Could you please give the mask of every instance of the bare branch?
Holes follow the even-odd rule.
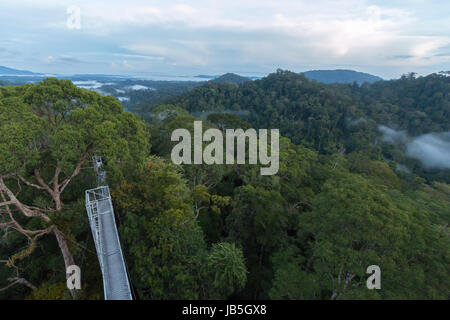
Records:
[[[19,179],[27,185],[33,187],[37,189],[41,190],[45,189],[43,187],[36,184],[30,182],[23,177],[19,175]]]
[[[50,195],[53,195],[53,191],[45,182],[41,176],[39,170],[35,169],[34,172],[34,174],[39,184],[41,185],[42,189],[46,190]]]
[[[6,206],[14,204],[14,201],[7,201],[0,203],[0,207]]]
[[[58,186],[61,193],[62,193],[67,186],[73,178],[79,174],[81,170],[82,166],[85,161],[88,154],[86,151],[81,157],[76,166],[76,167],[70,176],[68,177]]]
[[[0,292],[3,291],[4,291],[17,284],[21,284],[26,286],[32,289],[32,290],[36,289],[36,287],[28,281],[26,279],[17,277],[12,277],[14,278],[8,278],[8,281],[12,282],[8,285],[2,288],[0,288]]]
[[[6,210],[10,218],[10,224],[12,224],[12,227],[21,233],[29,238],[30,235],[36,235],[36,237],[46,233],[48,233],[52,230],[50,228],[38,230],[27,230],[22,227],[14,218],[10,209],[9,206],[6,206]],[[2,191],[0,191],[1,196],[4,200],[4,195]]]
[[[13,223],[14,222],[10,221],[5,223],[0,223],[0,228],[5,228],[10,227]]]
[[[11,201],[13,205],[17,207],[25,216],[30,217],[39,217],[43,219],[44,221],[49,222],[51,221],[49,217],[46,215],[36,211],[32,210],[25,205],[20,202],[15,196],[13,192],[8,188],[4,182],[2,177],[0,177],[0,191],[4,192],[9,198],[11,200],[7,201],[3,201],[5,202],[9,202]]]
[[[33,206],[25,205],[24,206],[30,210],[33,210],[43,212],[48,212],[46,213],[54,211],[54,209],[46,209]]]
[[[58,165],[55,170],[55,172],[52,181],[53,187],[55,192],[59,192],[59,186],[58,182],[59,174],[61,173],[61,169]]]

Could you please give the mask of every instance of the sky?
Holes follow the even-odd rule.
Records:
[[[317,69],[349,69],[375,74],[386,79],[397,78],[408,72],[416,72],[421,75],[450,70],[450,0],[377,1],[373,0],[275,0],[194,0],[188,1],[154,0],[38,0],[0,0],[0,65],[43,73],[74,74],[87,73],[133,75],[170,74],[175,75],[220,74],[232,72],[244,75],[263,76],[280,68],[298,72]]]

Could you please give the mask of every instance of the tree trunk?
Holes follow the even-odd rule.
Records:
[[[65,271],[70,266],[75,264],[73,256],[69,249],[68,245],[67,244],[67,240],[63,232],[61,232],[55,225],[54,232],[54,233],[57,239],[58,244],[63,255],[65,267]],[[69,290],[71,294],[73,299],[78,299],[79,295],[78,290],[74,289],[70,290]],[[66,273],[66,278],[68,278],[67,275]]]
[[[52,197],[55,203],[55,210],[57,211],[61,211],[62,209],[62,205],[61,196],[59,192],[58,192],[54,194],[53,193]]]

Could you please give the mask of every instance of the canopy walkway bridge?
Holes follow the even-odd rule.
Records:
[[[100,157],[93,156],[94,168],[97,174],[97,188],[85,191],[86,201],[86,208],[102,273],[104,290],[104,296],[105,300],[132,300],[131,290],[124,259],[122,252],[114,215],[109,188],[106,184],[106,174],[102,167],[102,161]]]

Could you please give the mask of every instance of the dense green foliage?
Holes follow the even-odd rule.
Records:
[[[450,183],[450,170],[442,170],[438,172],[424,168],[419,162],[405,157],[402,146],[386,145],[382,140],[377,126],[383,124],[398,129],[406,130],[413,136],[430,132],[450,132],[450,77],[436,74],[416,78],[411,74],[398,80],[384,81],[359,86],[355,84],[340,84],[330,85],[320,84],[309,80],[303,76],[287,71],[279,70],[265,78],[240,85],[208,83],[172,99],[171,103],[191,112],[234,112],[253,127],[260,128],[279,128],[282,135],[291,139],[293,143],[300,144],[326,154],[338,152],[351,153],[361,151],[369,158],[381,160],[387,159],[397,163],[407,164],[414,172],[432,181],[438,179]]]
[[[449,283],[449,253],[448,223],[450,216],[449,186],[443,183],[425,184],[421,181],[398,176],[386,162],[372,159],[362,153],[321,155],[310,149],[292,144],[288,139],[282,137],[280,149],[280,170],[275,177],[261,177],[256,166],[211,166],[209,174],[214,179],[206,187],[208,192],[231,197],[230,205],[221,210],[219,217],[208,209],[201,210],[198,220],[209,242],[233,241],[242,247],[248,270],[247,282],[244,289],[236,292],[234,296],[242,298],[306,299],[447,299]],[[170,157],[171,144],[167,145],[168,137],[160,140],[156,137],[180,126],[191,129],[193,119],[178,107],[167,105],[154,110],[165,117],[153,117],[155,149],[163,157]],[[383,271],[384,290],[370,291],[365,287],[367,265],[378,264]],[[228,127],[226,120],[238,125],[234,116],[220,114],[209,118],[220,128]],[[185,165],[185,175],[191,181],[199,181],[191,172],[196,165]],[[158,146],[157,141],[163,141],[164,146]]]
[[[445,169],[432,173],[417,163],[411,174],[396,170],[396,161],[407,161],[400,147],[383,143],[376,125],[385,124],[417,134],[449,131],[449,78],[437,75],[416,78],[411,75],[398,80],[364,85],[326,85],[311,81],[300,75],[281,70],[263,79],[239,84],[217,84],[210,82],[170,99],[173,103],[142,108],[148,124],[125,112],[114,98],[75,88],[68,82],[49,79],[38,85],[0,88],[0,131],[5,138],[0,142],[0,175],[22,173],[34,183],[33,170],[37,168],[46,174],[44,180],[49,181],[55,166],[60,165],[65,175],[71,172],[85,146],[94,146],[105,158],[123,249],[135,291],[140,299],[263,299],[448,299],[450,284],[450,241],[448,227],[450,216],[450,188]],[[260,176],[259,165],[175,165],[171,163],[171,131],[183,127],[192,132],[195,111],[204,115],[203,128],[280,128],[280,168],[275,176]],[[60,211],[54,209],[52,198],[16,179],[7,184],[28,205],[51,210],[58,213],[56,222],[70,238],[75,260],[83,269],[84,298],[102,298],[101,277],[83,205],[83,191],[94,183],[92,169],[86,167],[72,182],[62,196],[65,204]],[[52,235],[46,234],[36,240],[37,247],[15,259],[14,267],[7,263],[0,263],[0,290],[16,272],[35,285],[36,290],[19,284],[0,292],[0,298],[71,298],[64,286],[64,267],[58,245]],[[14,230],[2,227],[1,231],[0,260],[8,259],[16,252],[29,247],[30,240]],[[366,269],[370,264],[381,267],[381,290],[368,290]],[[17,208],[10,204],[13,214],[29,229],[43,228],[38,218],[21,217]],[[7,219],[7,212],[0,208],[0,219]]]

